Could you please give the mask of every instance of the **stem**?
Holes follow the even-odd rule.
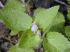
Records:
[[[47,33],[48,33],[51,28],[52,25],[50,25],[44,33],[41,38],[44,40],[44,38],[46,34]],[[42,42],[43,42],[43,41],[42,40]]]
[[[53,0],[64,5],[70,8],[70,6],[68,5],[64,2],[57,0]]]
[[[24,5],[25,5],[25,0],[20,0]]]
[[[44,52],[42,51],[43,49],[41,47],[43,41],[46,34],[47,33],[48,33],[51,28],[52,25],[51,24],[43,34],[41,38],[39,43],[38,48],[40,48],[40,52]]]
[[[29,12],[30,14],[30,8],[29,4],[30,0],[27,1],[29,2],[25,3],[25,0],[20,0],[23,4],[23,6],[24,4],[27,12],[25,12],[29,14],[28,15],[30,15]]]

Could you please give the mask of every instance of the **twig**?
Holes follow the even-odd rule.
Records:
[[[70,6],[68,5],[64,2],[57,0],[53,0],[64,5],[70,8]]]
[[[25,5],[26,11],[26,12],[29,16],[31,14],[30,9],[31,6],[29,4],[30,0],[27,1],[29,2],[25,3],[25,0],[19,0]]]

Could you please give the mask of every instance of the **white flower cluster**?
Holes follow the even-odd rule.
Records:
[[[41,35],[41,31],[37,29],[39,28],[38,27],[34,21],[32,24],[31,32],[32,30],[34,34],[38,33],[36,34]]]

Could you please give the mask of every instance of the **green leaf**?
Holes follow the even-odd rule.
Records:
[[[69,48],[64,51],[65,52],[70,52],[70,48]]]
[[[2,19],[1,13],[0,15],[0,19]]]
[[[68,16],[67,14],[69,21],[70,19],[70,7],[68,10]]]
[[[13,46],[12,47],[8,52],[34,52],[34,50],[32,49],[26,49],[20,48],[19,49],[18,44],[17,44]]]
[[[21,4],[19,1],[16,0],[8,3],[7,4],[3,9],[2,8],[0,15],[1,13],[2,19],[7,27],[12,30],[17,31],[24,31],[28,29],[30,29],[30,28],[32,24],[32,19],[29,15],[28,17],[28,14],[24,13],[23,8],[20,6]],[[24,4],[22,4],[22,5],[23,5]]]
[[[70,1],[70,0],[66,0],[69,1]]]
[[[64,37],[61,33],[55,32],[51,32],[47,33],[46,38],[44,38],[43,45],[46,51],[49,52],[64,52],[65,50],[70,48],[70,43],[67,39],[67,38]]]
[[[12,30],[10,34],[12,36],[19,34],[18,33],[18,31],[14,31]]]
[[[1,11],[6,10],[4,9],[9,10],[10,9],[17,10],[15,9],[22,10],[24,12],[25,12],[25,8],[24,7],[26,6],[22,5],[24,4],[17,0],[12,1],[14,0],[8,0],[6,5],[3,7]]]
[[[1,20],[1,16],[0,18]]]
[[[34,11],[34,15],[32,17],[33,21],[35,21],[35,16],[42,11],[46,9],[44,8],[40,8],[42,7],[38,8]]]
[[[34,16],[35,16],[39,13],[45,10],[45,8],[37,8],[34,12]]]
[[[64,23],[65,25],[65,20],[63,14],[62,14],[58,12],[55,19],[54,20],[51,25],[52,25],[51,29],[49,30],[53,32],[54,31],[59,32],[65,34],[64,31],[65,33]]]
[[[44,29],[42,30],[45,31],[52,22],[56,16],[57,12],[58,12],[59,6],[54,6],[54,7],[47,9],[41,12],[36,15],[35,20],[36,24],[40,27]]]
[[[66,26],[65,29],[66,36],[67,36],[69,40],[70,38],[70,26]]]
[[[19,31],[18,34],[20,38],[21,38],[21,37],[24,32],[25,31]]]
[[[34,35],[32,31],[31,30],[27,30],[27,31],[23,33],[20,40],[19,45],[20,48],[30,48],[37,45],[39,43],[40,39],[39,35]]]

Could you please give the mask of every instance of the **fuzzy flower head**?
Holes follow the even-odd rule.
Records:
[[[37,33],[37,35],[41,35],[41,31],[38,30]]]
[[[33,32],[37,31],[38,28],[37,25],[33,25],[31,29]]]
[[[41,35],[41,31],[37,29],[39,28],[38,27],[35,22],[32,23],[31,32],[32,30],[34,34]]]

